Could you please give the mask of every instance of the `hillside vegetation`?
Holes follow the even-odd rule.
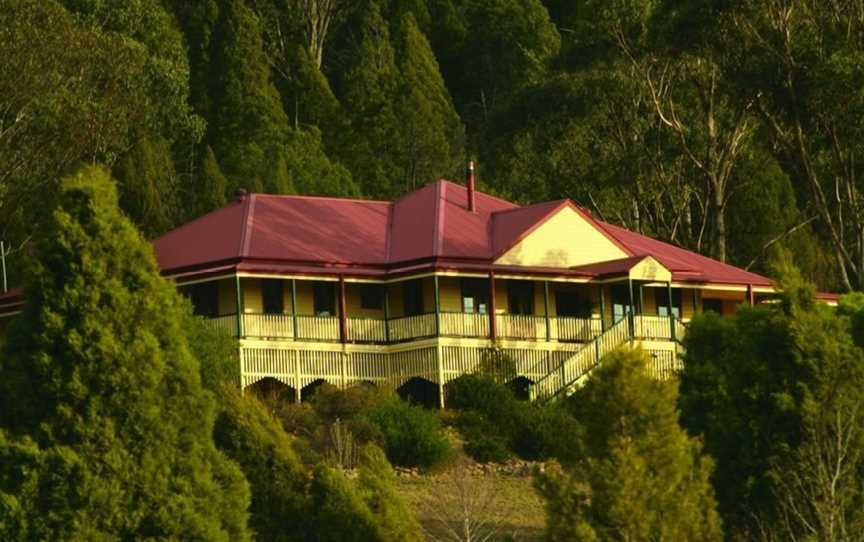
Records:
[[[864,249],[860,175],[864,71],[860,6],[850,1],[783,0],[715,2],[695,0],[200,0],[6,0],[0,13],[0,236],[18,253],[42,219],[38,202],[82,162],[103,162],[118,180],[121,208],[149,238],[226,203],[238,188],[273,193],[395,198],[441,176],[461,181],[467,159],[477,160],[481,189],[524,203],[569,197],[604,219],[750,269],[766,272],[776,245],[792,249],[797,267],[822,289],[858,289],[864,280]],[[13,282],[20,282],[22,265],[13,264]]]

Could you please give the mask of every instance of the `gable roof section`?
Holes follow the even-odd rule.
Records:
[[[633,255],[629,250],[596,224],[590,216],[570,202],[565,200],[547,211],[541,218],[525,230],[514,235],[512,231],[502,228],[502,236],[506,238],[516,237],[501,243],[504,252],[495,260],[495,264],[529,267],[537,266],[567,268],[603,261],[620,259]]]

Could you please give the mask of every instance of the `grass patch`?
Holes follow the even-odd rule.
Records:
[[[499,533],[493,540],[542,541],[545,528],[545,514],[542,500],[533,488],[533,478],[486,474],[476,475],[472,483],[482,484],[493,493],[495,499],[486,517],[492,518],[500,524]],[[446,527],[441,523],[441,495],[445,493],[453,493],[453,479],[446,474],[434,476],[400,477],[397,482],[396,489],[415,515],[430,540],[450,540]],[[446,514],[452,523],[459,520],[451,514]]]

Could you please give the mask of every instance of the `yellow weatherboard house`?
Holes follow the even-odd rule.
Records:
[[[741,303],[756,303],[775,293],[774,285],[766,278],[598,220],[566,199],[524,207],[475,191],[472,169],[464,186],[440,179],[393,202],[237,193],[236,201],[167,233],[152,243],[163,274],[174,282],[212,326],[237,338],[243,388],[280,385],[291,389],[298,400],[323,381],[342,387],[365,383],[389,387],[417,400],[443,405],[445,384],[492,358],[509,360],[514,386],[530,398],[549,398],[578,386],[605,353],[622,345],[640,345],[653,356],[652,370],[663,379],[680,368],[680,342],[690,318],[706,310],[728,315]],[[13,292],[0,297],[0,327],[21,308],[21,297]]]

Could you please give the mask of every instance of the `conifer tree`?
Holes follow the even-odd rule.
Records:
[[[222,172],[211,146],[206,146],[203,153],[203,157],[198,166],[194,180],[193,193],[188,196],[191,201],[194,212],[189,218],[195,218],[225,205],[226,201],[228,181]]]
[[[271,80],[271,73],[265,53],[260,21],[243,0],[221,0],[218,15],[211,37],[208,70],[210,77],[207,91],[210,96],[209,132],[207,137],[219,161],[222,171],[230,181],[229,192],[238,186],[257,192],[290,193],[293,189],[287,167],[287,160],[284,146],[289,124],[278,93]]]
[[[376,446],[370,444],[361,449],[361,462],[358,481],[359,489],[367,505],[374,515],[378,523],[382,541],[389,542],[419,542],[423,539],[420,526],[404,502],[396,492],[395,488],[396,480],[395,474],[383,451]]]
[[[126,153],[114,169],[114,173],[118,180],[118,190],[120,194],[120,205],[145,236],[152,238],[162,234],[179,221],[179,186],[168,142],[157,135],[151,138],[142,137],[130,151]]]
[[[394,103],[398,80],[394,48],[391,43],[389,26],[383,17],[376,2],[369,2],[357,31],[360,40],[352,45],[352,64],[345,69],[340,98],[347,115],[350,125],[346,130],[335,136],[340,159],[358,181],[364,194],[375,197],[388,197],[396,195],[399,191],[394,186],[394,180],[400,178],[400,173],[393,157],[398,145],[400,129]]]
[[[257,541],[280,541],[303,540],[306,531],[315,527],[308,520],[308,503],[306,495],[307,474],[293,451],[290,438],[275,419],[271,417],[257,400],[242,397],[235,389],[224,387],[218,391],[221,409],[215,426],[214,435],[217,446],[239,464],[250,484],[252,495],[250,510],[250,525],[254,525]]]
[[[0,360],[0,539],[6,540],[83,540],[132,539],[245,540],[248,487],[239,470],[215,449],[212,438],[214,411],[212,396],[201,387],[197,361],[191,354],[183,328],[185,304],[170,283],[160,277],[151,248],[118,209],[116,189],[105,171],[92,166],[62,181],[57,205],[39,236],[23,312],[14,322]]]
[[[396,46],[399,56],[400,81],[396,108],[401,134],[398,158],[405,191],[410,191],[427,182],[443,176],[450,176],[459,171],[462,153],[463,128],[439,70],[438,64],[430,46],[411,14],[406,14],[402,18],[398,27]]]
[[[578,418],[585,426],[585,459],[568,474],[554,468],[539,479],[538,487],[547,500],[547,523],[549,539],[556,541],[585,540],[686,540],[699,541],[718,540],[722,538],[719,518],[709,478],[712,470],[711,460],[702,455],[700,442],[689,437],[679,425],[676,407],[677,387],[676,383],[657,381],[647,373],[647,356],[642,350],[619,350],[607,356],[583,389],[569,399]]]

